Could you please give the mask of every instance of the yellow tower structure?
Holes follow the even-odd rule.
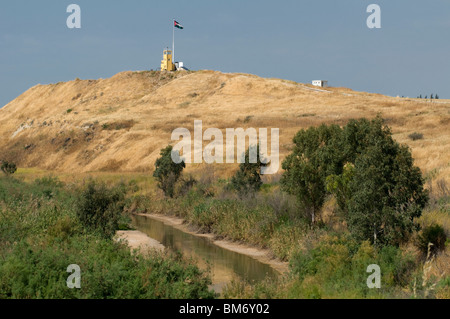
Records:
[[[172,51],[168,49],[165,49],[163,53],[163,59],[161,63],[161,71],[175,71],[175,66],[172,60]]]

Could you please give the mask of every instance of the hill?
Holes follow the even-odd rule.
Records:
[[[278,79],[268,79],[246,74],[227,74],[211,71],[168,73],[145,71],[141,72],[122,72],[108,79],[74,81],[33,87],[8,104],[0,110],[0,150],[1,158],[14,161],[21,167],[37,167],[42,169],[66,172],[109,171],[134,172],[151,172],[161,149],[171,142],[171,133],[175,128],[184,127],[193,132],[194,120],[202,120],[204,129],[212,127],[221,129],[242,127],[267,128],[280,128],[280,149],[282,158],[289,153],[294,134],[301,128],[328,123],[344,124],[351,118],[372,118],[380,113],[392,129],[397,140],[410,146],[417,164],[424,172],[435,179],[444,179],[450,183],[450,100],[431,101],[403,98],[397,98],[339,88],[318,89],[309,85]],[[227,175],[234,169],[235,165],[221,165],[216,169]],[[424,135],[415,141],[408,136],[416,132]],[[199,168],[192,164],[191,169]]]

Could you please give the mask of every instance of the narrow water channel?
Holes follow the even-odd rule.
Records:
[[[210,239],[196,236],[182,231],[153,218],[144,216],[133,216],[132,219],[133,226],[138,230],[146,234],[150,237],[158,241],[167,248],[173,251],[178,251],[182,252],[184,256],[193,258],[201,269],[206,269],[208,264],[210,267],[214,291],[220,292],[225,284],[229,282],[233,279],[238,279],[250,282],[255,282],[263,280],[268,277],[273,278],[277,277],[278,272],[268,265],[260,262],[253,258],[245,255],[222,248],[214,244]]]

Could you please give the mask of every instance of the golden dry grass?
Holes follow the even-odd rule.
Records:
[[[203,130],[212,127],[221,129],[243,127],[266,128],[280,128],[280,148],[282,158],[289,153],[293,137],[299,129],[323,123],[335,123],[343,125],[350,119],[363,117],[372,118],[380,114],[393,129],[394,137],[400,142],[410,146],[417,165],[434,180],[443,179],[450,183],[450,100],[441,100],[432,102],[414,99],[397,98],[362,92],[356,92],[346,88],[328,88],[324,90],[315,90],[312,86],[278,79],[266,79],[246,74],[227,74],[211,71],[200,71],[185,73],[135,72],[122,72],[108,79],[75,81],[33,87],[0,110],[0,146],[3,158],[14,160],[22,167],[31,167],[69,173],[94,172],[151,172],[161,149],[171,142],[171,131],[181,126],[193,131],[194,120],[203,120]],[[228,175],[235,169],[236,165],[217,165],[216,175]],[[413,141],[407,136],[415,132],[423,133],[424,139]],[[195,170],[202,166],[192,165],[187,169]]]

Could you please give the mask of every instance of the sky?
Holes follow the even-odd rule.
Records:
[[[315,80],[328,80],[330,86],[350,88],[356,90],[390,95],[415,97],[422,95],[438,94],[440,98],[450,98],[450,0],[304,0],[177,0],[131,0],[127,1],[109,0],[38,0],[1,0],[0,5],[0,108],[34,85],[81,79],[108,78],[119,72],[130,70],[147,70],[160,68],[163,48],[172,47],[172,27],[174,18],[184,26],[184,30],[176,30],[175,60],[180,60],[191,70],[212,70],[255,74],[262,77],[279,78],[305,83]],[[66,10],[71,3],[81,6],[81,29],[69,29],[65,22],[70,15]],[[368,4],[378,4],[381,9],[381,29],[369,29],[366,22],[370,14],[366,12]]]

